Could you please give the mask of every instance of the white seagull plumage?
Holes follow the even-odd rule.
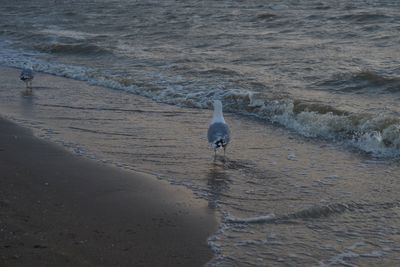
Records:
[[[208,140],[210,144],[214,150],[215,154],[218,148],[222,147],[224,150],[224,156],[226,148],[230,141],[230,130],[224,119],[223,115],[222,106],[222,102],[218,100],[214,100],[213,104],[214,110],[212,119],[208,129]]]

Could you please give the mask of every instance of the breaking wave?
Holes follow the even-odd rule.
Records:
[[[317,87],[327,88],[330,90],[345,92],[364,93],[372,93],[376,94],[383,93],[393,93],[400,92],[400,77],[392,77],[387,75],[383,75],[373,71],[369,70],[362,70],[355,73],[339,73],[335,75],[328,80],[318,83]]]
[[[396,202],[372,203],[334,203],[326,205],[317,205],[306,208],[289,214],[277,216],[278,215],[271,214],[246,218],[238,218],[228,215],[224,218],[226,223],[243,224],[276,223],[289,223],[295,220],[299,220],[317,219],[331,216],[337,214],[341,214],[347,212],[356,212],[367,213],[378,210],[390,209],[399,207],[399,203],[395,201]]]
[[[389,158],[400,156],[400,119],[392,115],[382,114],[366,114],[352,113],[315,101],[306,101],[287,98],[279,98],[273,99],[265,95],[248,90],[240,89],[227,89],[222,87],[216,89],[200,88],[196,91],[189,91],[182,87],[170,85],[158,86],[155,80],[154,85],[136,85],[134,80],[130,80],[117,75],[112,75],[91,68],[67,65],[54,62],[50,63],[39,59],[32,60],[34,54],[18,54],[14,51],[1,48],[0,64],[21,68],[25,62],[31,61],[35,71],[86,81],[91,84],[103,86],[114,89],[123,90],[144,96],[157,101],[184,107],[199,108],[211,108],[212,99],[220,99],[224,104],[224,110],[244,115],[253,116],[269,122],[278,124],[294,131],[303,136],[313,138],[320,138],[337,142],[343,142],[370,154],[375,157]],[[394,79],[379,78],[375,74],[361,72],[352,79],[362,79],[379,83],[398,84],[400,80]]]
[[[36,48],[40,51],[52,54],[71,54],[92,56],[95,55],[105,55],[112,54],[111,52],[98,46],[90,44],[78,43],[73,44],[55,43],[51,43],[53,44],[44,45]]]

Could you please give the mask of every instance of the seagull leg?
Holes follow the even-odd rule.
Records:
[[[26,86],[25,93],[26,94],[30,94],[29,83],[28,81],[25,81]]]

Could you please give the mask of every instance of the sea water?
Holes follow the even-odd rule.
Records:
[[[59,143],[76,153],[125,168],[153,173],[162,179],[191,188],[197,196],[207,199],[210,208],[217,210],[221,220],[220,230],[208,241],[217,255],[210,265],[223,266],[264,266],[395,265],[400,259],[399,235],[398,158],[400,151],[399,93],[400,89],[399,45],[400,37],[400,4],[396,1],[178,1],[30,1],[7,2],[0,4],[0,64],[19,68],[29,61],[37,74],[34,81],[34,96],[22,97],[17,88],[25,86],[10,76],[1,93],[1,114],[35,130],[39,136]],[[234,137],[226,158],[220,157],[214,162],[206,140],[206,132],[211,114],[212,99],[221,99]],[[75,79],[69,80],[46,77],[39,72]],[[15,73],[9,69],[4,69],[4,73]]]

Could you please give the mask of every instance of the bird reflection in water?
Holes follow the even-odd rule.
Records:
[[[23,115],[28,117],[30,118],[33,116],[34,112],[34,99],[32,91],[26,90],[28,91],[21,92],[22,97],[20,100],[20,110]]]
[[[208,174],[207,174],[208,196],[208,205],[211,209],[215,209],[217,207],[221,197],[229,188],[230,179],[229,176],[226,171],[222,166],[220,166],[213,164],[210,168]]]

